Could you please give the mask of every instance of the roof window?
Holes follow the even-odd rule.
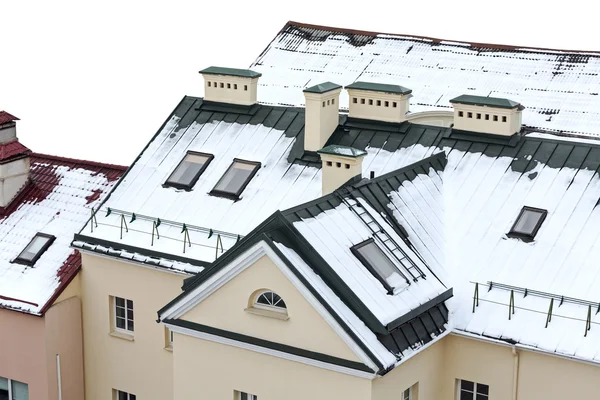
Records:
[[[517,237],[527,241],[532,241],[540,228],[547,215],[547,210],[524,206],[521,210],[517,218],[508,235],[511,237]]]
[[[45,251],[49,248],[56,238],[55,236],[50,235],[42,233],[37,233],[34,237],[17,257],[14,261],[16,263],[33,266]]]
[[[168,186],[186,190],[191,190],[203,172],[214,157],[212,154],[201,153],[189,151],[171,174],[163,186]]]
[[[405,281],[396,266],[375,242],[372,238],[351,247],[351,251],[361,262],[382,284],[391,295],[395,288],[402,285]]]
[[[236,158],[209,194],[235,199],[237,200],[242,192],[259,169],[261,164],[259,162],[255,162],[237,159]]]

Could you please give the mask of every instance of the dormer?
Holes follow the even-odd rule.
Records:
[[[511,136],[516,133],[520,132],[522,124],[522,110],[525,108],[519,103],[508,99],[468,95],[462,95],[450,100],[454,108],[454,129],[468,131],[506,136]]]
[[[346,146],[334,145],[330,145],[318,150],[322,163],[322,195],[328,194],[337,189],[356,176],[362,176],[362,162],[367,153],[366,151]]]
[[[16,123],[19,119],[4,111],[0,111],[0,207],[6,207],[26,185],[29,179],[30,165],[29,155],[31,151],[19,142],[16,135]]]
[[[258,80],[261,74],[252,70],[244,69],[226,68],[212,66],[198,72],[203,76],[205,82],[204,84],[205,94],[204,99],[208,101],[244,105],[252,105],[257,103],[257,86]]]
[[[409,100],[412,90],[398,85],[385,84],[365,82],[355,82],[345,87],[349,95],[349,117],[356,118],[398,123],[406,120],[406,115],[409,110]]]

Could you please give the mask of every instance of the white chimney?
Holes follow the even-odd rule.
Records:
[[[212,66],[198,72],[203,76],[205,83],[204,85],[205,93],[204,99],[208,101],[244,105],[252,105],[257,103],[257,86],[258,80],[261,74],[252,70],[242,69],[226,68]]]
[[[30,162],[29,155],[31,151],[19,142],[16,135],[16,121],[19,119],[4,111],[0,111],[0,207],[6,207],[24,187],[29,182]]]
[[[340,187],[351,179],[356,176],[362,176],[362,162],[367,152],[365,151],[350,147],[335,145],[330,145],[323,148],[318,151],[322,162],[322,195],[329,194]]]
[[[339,122],[339,95],[343,86],[330,82],[326,82],[308,88],[303,91],[305,98],[305,127],[304,150],[316,152],[321,149],[338,126]]]
[[[454,129],[506,136],[511,136],[516,133],[520,132],[522,125],[522,111],[524,108],[520,103],[510,100],[502,98],[487,97],[470,95],[462,95],[450,100],[454,108]]]
[[[412,90],[398,85],[394,85],[364,82],[355,82],[345,87],[349,94],[349,117],[372,120],[397,123],[405,121],[409,108],[409,100]]]

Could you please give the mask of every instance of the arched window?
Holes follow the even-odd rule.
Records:
[[[264,291],[259,293],[256,297],[254,305],[255,307],[262,308],[282,312],[286,312],[287,307],[283,299],[277,294],[271,291]]]

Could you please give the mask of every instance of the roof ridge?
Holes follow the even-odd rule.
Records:
[[[70,158],[66,157],[46,154],[34,152],[30,156],[55,161],[59,161],[79,164],[88,166],[93,167],[98,167],[112,169],[119,171],[123,171],[127,170],[127,166],[118,165],[87,160]]]
[[[305,23],[289,20],[279,32],[284,32],[287,27],[291,26],[314,29],[323,30],[368,36],[386,35],[411,39],[416,39],[432,41],[435,43],[440,43],[445,42],[450,45],[468,44],[472,47],[489,48],[493,49],[519,51],[523,52],[532,53],[532,50],[539,50],[545,52],[575,53],[579,54],[584,53],[600,56],[600,51],[588,50],[556,49],[532,46],[523,46],[499,44],[475,42],[460,40],[437,38],[419,35],[405,34],[358,30]]]

